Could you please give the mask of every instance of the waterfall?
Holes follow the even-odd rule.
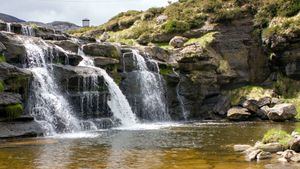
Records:
[[[150,120],[155,121],[168,121],[171,119],[168,113],[167,105],[165,96],[163,91],[164,89],[164,84],[163,79],[159,73],[159,68],[157,62],[151,60],[147,60],[147,63],[144,57],[139,54],[137,50],[132,50],[134,64],[136,65],[137,70],[132,71],[135,75],[135,83],[137,83],[139,87],[140,93],[137,94],[135,100],[140,98],[141,105],[135,105],[138,106],[143,106],[136,111],[143,111],[143,116]],[[155,72],[149,70],[149,69],[146,63],[154,65]],[[125,67],[125,61],[123,66]]]
[[[6,23],[7,28],[7,32],[12,32],[11,27],[11,23]]]
[[[103,76],[104,79],[108,87],[108,89],[111,95],[111,97],[108,101],[108,105],[111,110],[112,111],[114,116],[120,120],[121,120],[122,125],[126,126],[130,126],[138,123],[135,115],[132,111],[130,106],[126,98],[118,86],[114,81],[107,73],[105,70],[94,66],[94,62],[91,58],[84,55],[83,51],[80,48],[77,53],[83,57],[83,59],[78,66],[90,67],[91,68],[96,69],[99,74],[93,75],[90,76],[99,76],[97,75]]]
[[[187,120],[189,115],[189,113],[185,108],[183,99],[181,95],[180,94],[180,90],[181,78],[178,84],[177,83],[176,90],[177,98],[179,102],[181,110],[184,120]]]
[[[31,26],[23,25],[22,26],[22,35],[29,36],[35,36],[34,30]]]
[[[46,61],[48,57],[54,57],[49,55],[49,47],[44,41],[40,40],[38,45],[33,39],[25,38],[24,37],[23,42],[27,53],[28,65],[29,69],[33,74],[33,81],[31,90],[33,94],[33,99],[30,99],[30,111],[32,115],[35,119],[45,130],[47,135],[52,135],[56,133],[68,132],[72,132],[80,130],[80,123],[75,117],[71,107],[66,99],[62,94],[59,89],[57,84],[54,79],[52,69],[50,65]]]

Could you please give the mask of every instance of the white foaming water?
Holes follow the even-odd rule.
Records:
[[[119,127],[113,129],[120,130],[157,130],[170,127],[178,127],[184,124],[177,123],[165,122],[161,122],[159,123],[148,123],[138,124],[127,127],[126,126],[124,127]]]
[[[171,119],[168,113],[167,108],[166,102],[162,92],[164,85],[160,74],[158,73],[155,73],[149,70],[147,66],[146,62],[143,56],[140,55],[137,50],[132,50],[133,54],[138,70],[137,79],[137,83],[140,83],[141,88],[141,92],[143,105],[143,109],[145,109],[152,120],[164,121],[168,121]],[[156,65],[156,68],[158,72],[159,72],[159,69],[157,63],[153,61],[150,61]]]
[[[22,26],[22,35],[29,36],[35,36],[34,30],[31,26],[23,25]]]
[[[7,28],[7,32],[12,32],[11,29],[11,23],[6,23]]]
[[[83,51],[79,48],[78,54],[82,56],[83,60],[79,63],[79,66],[89,67],[98,70],[99,75],[103,76],[104,79],[108,86],[108,87],[111,97],[108,101],[108,105],[116,118],[120,119],[123,126],[130,126],[138,123],[138,121],[135,115],[132,111],[130,106],[126,98],[118,86],[114,81],[107,73],[105,70],[94,66],[94,62],[91,58],[84,55]]]
[[[49,52],[48,53],[49,47],[43,40],[39,40],[40,45],[36,44],[32,39],[25,38],[23,42],[26,49],[29,69],[33,74],[34,80],[33,78],[32,88],[33,96],[34,98],[30,104],[31,112],[32,115],[35,119],[45,130],[47,135],[52,135],[57,133],[68,132],[74,132],[80,130],[80,125],[77,119],[73,115],[72,109],[67,101],[64,97],[60,92],[56,83],[52,75],[51,68],[47,65],[46,60],[48,56]]]

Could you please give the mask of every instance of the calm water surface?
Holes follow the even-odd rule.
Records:
[[[0,141],[0,168],[25,169],[41,168],[42,169],[60,169],[69,168],[92,169],[96,168],[123,169],[131,168],[136,169],[238,169],[257,169],[264,168],[271,163],[275,163],[269,160],[258,162],[246,162],[241,154],[233,152],[232,146],[235,144],[253,144],[262,137],[263,133],[269,129],[274,127],[291,131],[296,127],[300,127],[300,123],[223,123],[205,122],[205,123],[167,124],[163,125],[159,124],[145,125],[137,128],[117,129],[54,136],[55,137],[5,140]]]

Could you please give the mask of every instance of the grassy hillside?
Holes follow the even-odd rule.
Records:
[[[252,16],[256,27],[259,29],[267,29],[264,34],[269,34],[283,29],[277,28],[268,28],[269,25],[271,21],[274,17],[283,17],[287,18],[295,16],[300,10],[300,0],[179,0],[179,2],[173,3],[164,8],[151,8],[145,11],[131,11],[123,12],[110,19],[107,23],[96,27],[84,28],[68,32],[79,37],[83,35],[88,36],[99,37],[105,31],[109,33],[110,37],[109,41],[117,42],[121,42],[129,44],[133,44],[137,42],[144,44],[157,41],[162,42],[165,40],[157,40],[156,36],[179,35],[193,29],[201,28],[207,21],[210,23],[230,23],[232,20],[242,18],[248,16]],[[283,25],[284,28],[291,26],[294,29],[299,29],[299,20],[285,19],[289,22]],[[297,22],[295,24],[291,22]]]

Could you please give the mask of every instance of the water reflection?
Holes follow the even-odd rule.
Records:
[[[254,144],[256,140],[260,140],[264,132],[271,128],[277,128],[291,131],[296,127],[300,127],[300,123],[199,123],[193,123],[182,125],[162,128],[153,130],[148,129],[138,130],[113,130],[99,131],[95,133],[83,133],[76,135],[69,135],[46,138],[8,140],[0,142],[0,168],[29,169],[33,168],[44,169],[58,169],[71,168],[92,169],[97,168],[118,169],[120,168],[125,169],[129,168],[140,169],[167,169],[180,168],[190,169],[194,168],[227,169],[241,169],[239,168],[259,169],[274,162],[268,160],[257,163],[255,162],[246,162],[243,156],[232,151],[232,145],[237,144]]]

